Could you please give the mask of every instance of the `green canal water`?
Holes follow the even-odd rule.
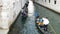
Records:
[[[49,9],[43,7],[35,4],[36,11],[37,10],[40,14],[40,16],[46,17],[47,16],[50,22],[50,24],[56,32],[56,34],[60,34],[60,14],[58,14]]]
[[[15,22],[14,22],[10,28],[10,32],[9,30],[8,34],[41,34],[38,30],[35,23],[35,16],[29,17],[26,19],[21,19],[23,18],[19,15]],[[58,14],[53,12],[53,11],[50,10],[40,6],[36,4],[35,5],[35,11],[39,12],[40,16],[46,17],[47,16],[50,22],[50,23],[56,32],[58,34],[60,34],[60,15],[58,15]]]

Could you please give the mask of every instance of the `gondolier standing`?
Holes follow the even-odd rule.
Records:
[[[46,32],[48,28],[49,21],[47,17],[43,18],[41,19],[43,19],[44,29]]]

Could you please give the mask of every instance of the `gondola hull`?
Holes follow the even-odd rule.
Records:
[[[36,25],[40,32],[42,32],[44,34],[51,34],[51,33],[48,28],[47,32],[46,30],[45,32],[44,27],[41,28],[36,22]]]

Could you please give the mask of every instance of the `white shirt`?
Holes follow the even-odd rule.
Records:
[[[44,25],[48,25],[49,24],[49,20],[46,18],[41,18],[43,19],[43,23]]]

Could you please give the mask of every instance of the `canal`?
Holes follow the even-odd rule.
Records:
[[[39,12],[40,16],[47,17],[48,17],[48,18],[50,22],[50,24],[53,29],[52,30],[54,29],[55,32],[53,33],[60,34],[60,14],[57,13],[52,10],[49,9],[45,7],[40,6],[42,5],[36,5],[35,3],[35,7],[38,12]]]
[[[38,30],[35,24],[35,16],[29,17],[27,19],[23,19],[22,21],[22,17],[19,15],[15,22],[14,22],[10,28],[10,32],[9,30],[8,34],[41,34]],[[60,33],[60,28],[59,30],[60,26],[59,27],[60,23],[60,15],[59,15],[51,10],[43,7],[36,4],[35,5],[35,13],[36,11],[39,12],[40,16],[46,17],[47,16],[50,21],[50,23],[56,32],[58,34]]]

